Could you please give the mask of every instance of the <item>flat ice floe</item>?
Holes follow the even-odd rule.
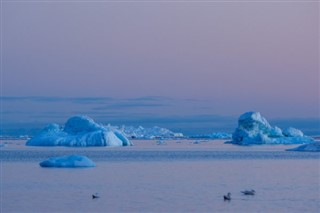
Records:
[[[85,156],[73,155],[68,156],[54,157],[53,157],[46,160],[40,163],[40,166],[43,167],[66,167],[70,168],[79,167],[95,167],[95,163],[91,160]]]
[[[123,133],[117,130],[111,129],[102,125],[95,123],[91,118],[84,116],[76,116],[70,118],[66,123],[64,127],[65,128],[61,127],[57,124],[50,124],[43,129],[39,134],[27,141],[26,145],[31,146],[75,146],[79,147],[94,146],[129,146],[133,144],[126,138]]]
[[[261,116],[260,112],[249,112],[242,114],[239,118],[238,122],[238,126],[233,134],[231,143],[236,144],[242,145],[261,144],[297,144],[310,143],[314,141],[311,137],[306,136],[299,130],[292,127],[287,128],[283,131],[278,127],[272,127],[265,118]]]
[[[305,144],[295,148],[289,149],[286,150],[288,151],[295,151],[310,152],[320,152],[320,142],[318,141],[316,141],[316,142],[308,144]]]

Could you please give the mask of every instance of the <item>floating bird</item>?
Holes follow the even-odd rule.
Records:
[[[94,194],[92,194],[92,199],[100,198],[100,196],[96,193]]]
[[[255,190],[252,189],[250,190],[241,191],[241,193],[243,193],[245,195],[255,195]]]
[[[225,202],[226,200],[229,201],[231,200],[231,194],[229,191],[228,194],[223,196]]]

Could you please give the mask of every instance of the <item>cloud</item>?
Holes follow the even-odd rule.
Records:
[[[125,102],[121,103],[116,103],[104,106],[97,107],[91,108],[94,110],[109,110],[116,109],[121,110],[129,108],[142,108],[159,107],[163,107],[167,106],[167,105],[159,103],[153,103],[135,102]]]
[[[129,101],[163,101],[172,100],[172,98],[160,96],[142,96],[144,97],[140,97],[127,99]]]
[[[114,100],[113,98],[109,97],[67,97],[49,96],[5,96],[1,98],[3,102],[4,101],[8,102],[13,101],[21,101],[40,102],[49,102],[47,103],[56,102],[69,102],[81,104],[86,103],[91,103],[104,102]]]
[[[78,98],[74,98],[70,99],[73,103],[80,104],[102,104],[114,101],[116,99],[109,97],[80,97]]]
[[[27,128],[32,128],[32,123],[41,123],[45,124],[54,122],[62,124],[70,117],[76,115],[88,115],[100,123],[116,125],[123,125],[144,126],[149,127],[157,125],[187,134],[198,134],[222,131],[231,133],[237,125],[238,115],[231,116],[217,115],[214,104],[208,100],[188,99],[180,99],[157,96],[149,96],[132,98],[90,97],[39,97],[31,96],[21,97],[7,96],[0,99],[3,101],[2,120],[4,125],[18,123],[25,123]],[[278,119],[270,120],[271,125],[276,125],[283,129],[290,126],[300,129],[308,135],[320,134],[320,118],[311,118],[309,119]]]

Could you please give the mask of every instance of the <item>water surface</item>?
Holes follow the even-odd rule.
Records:
[[[2,212],[319,212],[320,206],[320,188],[319,153],[291,152],[283,151],[293,146],[264,146],[242,147],[226,144],[221,141],[208,141],[195,144],[191,141],[168,141],[163,145],[157,145],[157,141],[136,141],[135,147],[108,148],[28,147],[16,142],[2,148],[1,161],[1,170],[2,192],[1,206]],[[97,167],[84,169],[60,168],[41,168],[38,163],[49,156],[65,155],[63,154],[85,154],[96,162]],[[257,191],[256,196],[244,196],[239,191],[252,188]],[[232,201],[224,202],[222,196],[228,192],[232,192]],[[92,200],[91,195],[97,192],[102,197]]]

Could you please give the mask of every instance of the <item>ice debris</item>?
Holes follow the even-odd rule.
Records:
[[[40,163],[40,166],[43,167],[66,167],[70,168],[79,167],[95,167],[95,163],[87,157],[85,156],[73,155],[68,156],[54,157],[53,157],[46,160]]]
[[[158,145],[166,145],[167,144],[165,140],[159,140],[155,143]]]
[[[66,123],[64,127],[61,127],[57,124],[50,124],[43,129],[39,134],[27,141],[26,145],[31,146],[75,146],[79,147],[94,146],[128,146],[133,145],[127,138],[124,134],[117,130],[111,129],[102,125],[96,123],[90,118],[86,116],[74,116],[69,119]]]
[[[283,131],[278,127],[272,127],[265,118],[261,116],[260,112],[246,112],[240,116],[238,122],[238,126],[235,130],[232,136],[232,140],[230,143],[242,145],[261,144],[295,144],[310,143],[314,141],[311,137],[305,136],[303,134],[300,130],[290,127]]]

